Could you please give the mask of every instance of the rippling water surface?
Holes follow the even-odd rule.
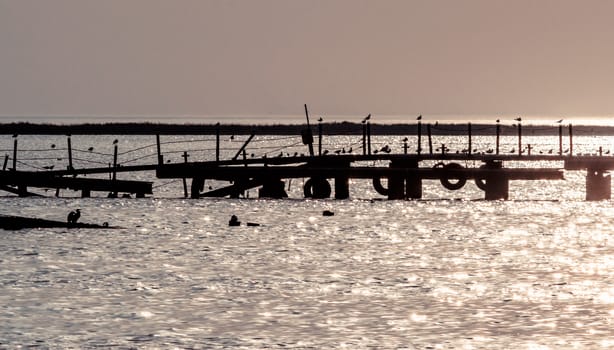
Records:
[[[50,197],[41,198],[0,197],[1,213],[63,220],[70,209],[82,208],[82,222],[106,222],[123,227],[116,230],[50,229],[0,231],[0,347],[37,346],[43,348],[361,348],[454,349],[458,348],[509,349],[610,348],[614,346],[614,210],[612,201],[584,202],[584,173],[568,172],[564,181],[511,182],[510,201],[482,201],[483,193],[472,183],[456,193],[445,190],[436,182],[425,182],[423,201],[389,201],[376,194],[369,182],[355,181],[351,186],[351,200],[301,200],[302,180],[289,182],[291,200],[255,199],[255,190],[248,199],[184,199],[181,182],[158,181],[149,172],[135,177],[155,181],[154,197],[142,199],[106,199],[104,193],[84,199],[69,191],[62,191],[60,199],[53,197],[54,191],[32,190]],[[18,139],[25,149],[21,167],[65,166],[64,137],[31,136]],[[112,136],[73,137],[76,158],[106,163],[112,150]],[[151,137],[131,137],[120,141],[120,149],[129,150],[151,145]],[[185,144],[164,144],[166,158],[178,163]],[[133,163],[148,163],[150,149],[123,154],[122,162],[141,157]],[[259,227],[230,227],[226,224],[233,213],[243,221],[260,223]],[[227,154],[233,155],[243,142],[226,140]],[[198,159],[200,150],[211,146],[193,143],[189,154]],[[349,148],[355,139],[337,138],[337,146]],[[279,148],[261,149],[257,142],[250,152],[278,152]],[[594,151],[595,139],[585,139],[585,152]],[[1,145],[9,151],[13,141],[3,139]],[[544,153],[551,147],[550,140],[541,142]],[[324,209],[336,213],[331,217],[321,216]],[[77,166],[93,166],[82,160]],[[168,137],[165,141],[190,139]],[[393,138],[379,140],[393,144]],[[273,140],[280,146],[287,140]]]

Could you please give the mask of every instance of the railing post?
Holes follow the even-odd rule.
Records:
[[[68,159],[69,163],[68,168],[69,171],[74,169],[73,166],[72,157],[72,153],[71,138],[69,134],[67,138],[68,154]]]
[[[418,121],[417,126],[417,135],[418,141],[417,154],[421,154],[421,149],[422,151],[421,144],[421,138],[422,134],[421,121]]]
[[[17,157],[17,151],[18,141],[16,137],[14,140],[13,156],[12,163],[13,166],[12,169],[14,171],[16,171]]]
[[[500,146],[500,127],[499,120],[497,120],[496,129],[496,152],[497,156],[499,154]]]
[[[429,147],[429,154],[433,154],[432,138],[431,127],[431,123],[427,124],[428,143]]]
[[[160,136],[159,134],[156,134],[157,155],[158,157],[158,165],[163,165],[163,157],[161,153],[161,149]]]
[[[571,157],[573,154],[573,134],[572,125],[570,122],[569,127],[569,156]]]
[[[371,122],[367,121],[367,144],[368,154],[371,155],[371,128],[370,123]]]
[[[560,124],[558,128],[559,138],[559,155],[562,156],[563,152],[563,126],[561,125]]]
[[[520,121],[519,121],[517,126],[518,128],[518,155],[520,156],[522,153],[522,126]]]
[[[468,124],[468,155],[471,155],[472,153],[472,129],[470,121]]]
[[[184,191],[184,197],[187,198],[188,196],[187,182],[185,177],[182,178],[182,179]],[[188,159],[189,155],[188,155],[187,151],[184,151],[182,156],[184,159],[184,163],[188,163]]]
[[[219,121],[216,125],[216,162],[219,162],[220,156],[220,125]]]

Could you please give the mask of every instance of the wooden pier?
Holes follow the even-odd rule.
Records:
[[[307,123],[300,140],[291,146],[306,147],[307,155],[296,152],[292,155],[281,152],[277,157],[246,155],[246,150],[255,135],[251,134],[231,159],[222,159],[220,155],[220,133],[218,128],[215,135],[215,156],[211,149],[206,161],[188,161],[190,154],[183,150],[182,161],[174,163],[165,162],[160,136],[156,134],[156,152],[139,158],[151,156],[157,163],[140,165],[121,165],[118,161],[117,139],[114,143],[113,162],[107,167],[90,167],[76,168],[73,163],[71,140],[68,136],[68,166],[63,170],[25,171],[17,170],[17,139],[14,140],[12,167],[7,169],[9,155],[5,156],[4,166],[0,173],[0,189],[22,196],[37,195],[28,191],[31,187],[54,189],[69,189],[81,192],[82,197],[89,197],[92,191],[108,192],[110,197],[117,197],[118,193],[133,194],[140,198],[153,193],[153,182],[118,180],[116,174],[146,171],[155,171],[157,179],[177,179],[183,181],[184,197],[242,197],[247,190],[258,188],[259,197],[274,198],[287,198],[284,179],[307,179],[303,187],[303,195],[307,198],[327,198],[350,199],[350,179],[370,179],[375,191],[389,199],[418,199],[423,198],[423,181],[437,181],[449,191],[460,190],[471,180],[483,193],[486,200],[509,200],[509,181],[564,180],[565,171],[586,171],[586,200],[611,200],[611,177],[609,172],[614,169],[614,157],[600,147],[597,155],[574,155],[572,125],[568,126],[569,141],[563,151],[563,126],[557,125],[559,139],[558,153],[554,147],[547,152],[535,152],[532,146],[522,144],[522,129],[520,123],[516,126],[518,133],[517,144],[506,154],[500,153],[500,142],[501,125],[496,124],[495,144],[483,152],[477,152],[472,142],[472,125],[467,124],[467,142],[462,150],[450,152],[444,144],[434,150],[431,135],[431,126],[427,125],[428,148],[422,149],[422,126],[418,121],[415,153],[410,153],[407,136],[403,141],[402,153],[394,153],[387,145],[379,151],[372,150],[369,115],[363,120],[362,155],[339,150],[333,155],[322,149],[322,126],[318,123],[317,150],[314,143],[306,107]],[[109,174],[109,179],[81,177],[89,174]],[[216,188],[206,187],[204,183],[215,180]],[[220,187],[218,182],[229,182]],[[181,153],[174,148],[173,153]]]

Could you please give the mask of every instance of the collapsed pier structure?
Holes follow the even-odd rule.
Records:
[[[564,180],[565,171],[586,170],[586,200],[611,200],[611,177],[609,172],[614,169],[614,157],[599,150],[595,155],[574,155],[572,129],[570,124],[568,149],[563,151],[563,125],[559,125],[559,152],[531,153],[531,145],[522,145],[521,123],[518,123],[518,152],[503,154],[499,148],[500,125],[496,124],[496,142],[493,148],[483,152],[476,152],[472,144],[472,124],[467,125],[467,146],[463,151],[451,152],[444,143],[434,149],[431,136],[431,125],[426,125],[429,149],[422,149],[422,127],[418,121],[417,150],[410,153],[406,137],[401,153],[394,153],[387,145],[379,151],[372,150],[369,116],[362,121],[363,131],[359,153],[345,152],[327,153],[322,146],[322,125],[318,124],[316,145],[307,113],[307,126],[301,136],[301,147],[306,147],[309,153],[289,156],[248,156],[246,151],[255,134],[250,135],[232,157],[223,160],[220,155],[220,132],[215,135],[215,160],[188,161],[189,153],[183,150],[183,162],[166,163],[160,136],[156,134],[155,152],[150,155],[157,158],[155,162],[138,165],[118,164],[117,139],[114,143],[113,161],[106,166],[76,168],[73,164],[71,141],[68,135],[68,166],[63,170],[43,169],[27,171],[17,169],[17,138],[14,142],[13,156],[6,155],[0,175],[0,189],[23,197],[35,195],[29,188],[56,189],[56,197],[61,189],[81,191],[81,197],[89,197],[92,191],[108,192],[108,197],[117,197],[121,194],[142,197],[153,194],[153,181],[118,180],[119,173],[154,172],[157,179],[175,179],[184,181],[184,197],[196,198],[209,197],[242,197],[247,190],[258,188],[259,197],[272,198],[286,198],[285,180],[298,178],[307,179],[303,187],[303,197],[345,199],[350,198],[351,179],[366,179],[371,181],[376,192],[392,200],[423,198],[423,181],[438,181],[449,190],[459,190],[471,180],[483,191],[485,200],[509,200],[509,181]],[[108,178],[83,178],[93,174],[108,174]],[[215,188],[204,184],[216,183]],[[220,182],[228,184],[218,187]],[[10,159],[13,167],[8,167]]]

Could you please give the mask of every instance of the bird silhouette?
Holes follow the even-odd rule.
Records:
[[[512,148],[509,153],[515,153],[515,149],[513,148]]]
[[[561,119],[556,122],[557,123],[562,123],[563,121],[563,119]]]
[[[323,118],[321,117],[316,121],[321,122],[323,121]]]
[[[408,138],[406,137],[401,141],[406,142],[408,141]]]
[[[234,140],[234,137],[236,136],[232,135],[230,136],[230,140]]]
[[[51,147],[53,149],[57,146],[55,144],[51,144],[50,148]]]
[[[368,114],[362,121],[362,123],[364,123],[368,121],[369,119],[370,121],[371,115],[372,114]]]
[[[351,146],[347,151],[347,153],[352,153],[353,150]]]
[[[521,117],[519,117],[517,118],[513,119],[519,122],[523,121],[522,120]]]
[[[420,115],[415,119],[417,120],[421,120],[422,119],[422,115]]]
[[[497,118],[496,123],[500,123],[500,119],[498,119]]]
[[[81,215],[80,210],[81,209],[77,209],[74,211],[72,211],[68,214],[67,219],[68,224],[76,224]]]
[[[113,144],[117,144],[118,143],[118,139],[115,139],[113,142]]]

